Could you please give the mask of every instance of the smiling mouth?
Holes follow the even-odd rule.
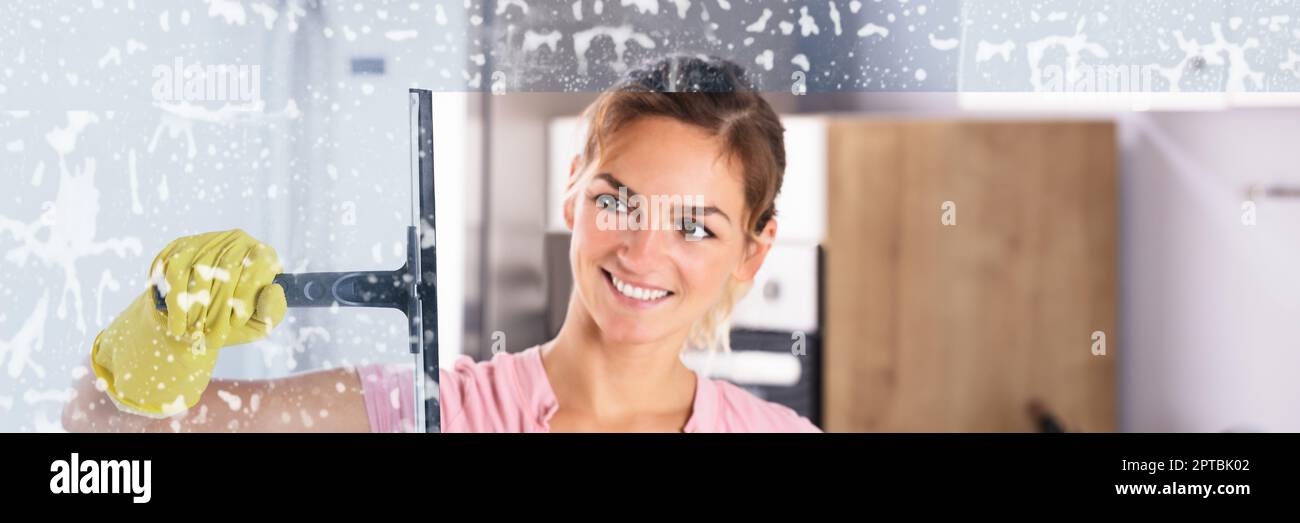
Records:
[[[652,303],[664,300],[674,295],[672,291],[637,286],[624,281],[615,276],[607,270],[601,269],[606,279],[617,293],[629,299],[647,303]]]

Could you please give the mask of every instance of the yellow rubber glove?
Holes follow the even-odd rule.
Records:
[[[151,265],[149,288],[94,339],[91,364],[96,375],[105,381],[107,393],[123,411],[159,418],[168,417],[195,405],[208,384],[220,348],[259,340],[284,318],[287,307],[283,289],[272,280],[283,270],[273,249],[238,229],[176,239],[160,252]],[[167,312],[156,310],[152,292],[155,286],[164,297]]]

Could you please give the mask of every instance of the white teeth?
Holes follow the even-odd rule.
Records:
[[[665,290],[653,290],[641,288],[627,283],[614,276],[611,273],[611,277],[616,287],[620,293],[631,298],[646,301],[653,301],[665,297],[669,292]]]

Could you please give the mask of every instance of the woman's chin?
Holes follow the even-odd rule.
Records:
[[[610,342],[632,345],[651,344],[662,340],[668,337],[668,333],[661,328],[651,325],[646,325],[646,321],[638,321],[627,319],[610,318],[603,322],[599,322],[604,339]]]

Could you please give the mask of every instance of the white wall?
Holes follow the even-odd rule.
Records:
[[[1122,166],[1121,269],[1119,369],[1120,427],[1126,431],[1212,431],[1233,430],[1300,431],[1300,288],[1300,199],[1260,199],[1257,203],[1257,226],[1244,226],[1241,220],[1249,186],[1260,183],[1300,186],[1296,144],[1300,134],[1300,108],[1219,112],[1131,114],[1121,117]]]

